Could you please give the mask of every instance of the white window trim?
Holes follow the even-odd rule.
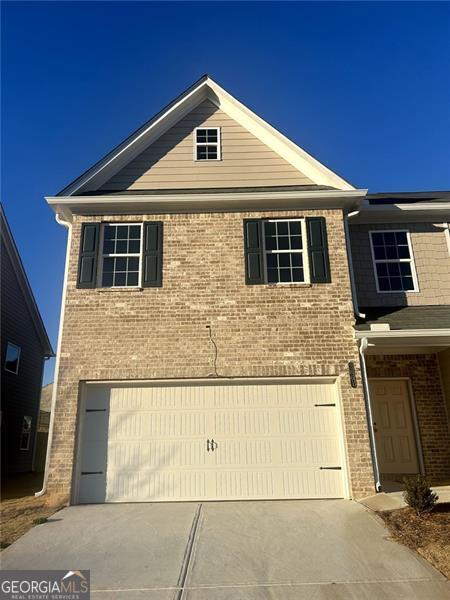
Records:
[[[19,447],[20,451],[29,451],[31,442],[31,437],[33,422],[33,418],[29,415],[23,415],[22,425],[19,443],[20,441]],[[30,419],[30,430],[24,430],[23,423],[23,422],[26,416]],[[21,443],[23,434],[28,434],[27,441],[27,445],[26,447],[22,447]]]
[[[279,219],[269,219],[263,220],[262,226],[263,256],[264,280],[265,284],[270,285],[284,286],[289,285],[310,285],[310,274],[309,257],[306,224],[306,219],[301,217],[297,218]],[[304,281],[298,282],[268,282],[267,257],[268,254],[281,254],[283,253],[298,253],[303,255],[303,261]],[[301,222],[302,249],[290,250],[275,250],[277,251],[266,250],[265,239],[265,222]]]
[[[111,289],[134,290],[142,288],[142,270],[143,238],[143,223],[131,222],[103,222],[100,229],[99,252],[99,257],[97,273],[97,288],[105,290]],[[105,227],[110,225],[119,226],[139,225],[141,230],[140,243],[140,249],[139,253],[123,254],[103,254],[104,231]],[[112,258],[119,258],[138,257],[139,261],[139,265],[138,286],[102,286],[103,265],[104,259],[109,257]]]
[[[19,367],[21,355],[21,347],[16,344],[13,343],[8,341],[7,344],[5,357],[4,368],[5,371],[16,375],[18,374]],[[17,349],[18,350],[17,367],[15,371],[12,370],[7,368],[6,365],[7,351],[9,346],[11,346]]]
[[[369,231],[369,236],[374,276],[376,285],[377,293],[382,294],[403,294],[416,293],[420,291],[418,281],[412,245],[411,240],[410,231],[406,229],[378,229]],[[380,291],[376,266],[379,263],[399,263],[402,262],[410,263],[411,271],[414,287],[412,290],[381,290]],[[409,259],[375,259],[374,248],[372,236],[373,233],[396,233],[394,232],[406,233],[410,257]]]
[[[194,134],[193,157],[195,162],[204,163],[220,161],[221,159],[221,127],[198,127],[194,129]],[[217,159],[197,159],[197,146],[213,146],[217,148]],[[197,141],[197,130],[212,130],[217,131],[217,142],[199,143]]]

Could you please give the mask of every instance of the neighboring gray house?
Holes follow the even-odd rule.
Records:
[[[33,459],[37,424],[39,416],[39,408],[44,360],[54,355],[44,326],[9,227],[2,208],[0,206],[1,230],[1,457],[2,477],[11,473],[32,471],[33,467]]]

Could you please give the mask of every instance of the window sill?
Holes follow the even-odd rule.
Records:
[[[289,282],[283,283],[277,282],[279,283],[267,283],[263,284],[267,287],[274,288],[280,287],[279,288],[291,287],[310,288],[311,288],[313,284],[309,283],[301,283]]]
[[[144,289],[143,287],[137,286],[125,286],[123,287],[105,287],[95,288],[96,293],[97,292],[103,293],[114,292],[130,292],[143,291]]]

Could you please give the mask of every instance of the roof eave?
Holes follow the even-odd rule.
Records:
[[[365,201],[361,206],[358,213],[350,217],[350,224],[390,223],[403,222],[419,222],[424,220],[429,221],[450,221],[450,202],[440,202],[432,203],[431,201],[408,204],[370,205]]]
[[[59,196],[47,197],[46,201],[56,213],[62,215],[67,221],[72,221],[74,214],[87,215],[138,214],[159,214],[197,212],[219,212],[255,210],[330,209],[340,209],[351,210],[355,208],[368,191],[360,188],[355,190],[285,191],[220,192],[208,193],[200,195],[174,192],[170,194],[148,196],[138,194],[124,197],[112,196],[91,196],[63,197]]]

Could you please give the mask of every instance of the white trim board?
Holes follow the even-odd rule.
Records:
[[[209,100],[262,142],[315,183],[343,190],[355,190],[353,186],[310,155],[232,96],[206,75],[189,88],[167,107],[144,125],[113,150],[60,192],[59,196],[70,196],[88,191],[97,190],[121,169],[201,103],[205,100]]]

